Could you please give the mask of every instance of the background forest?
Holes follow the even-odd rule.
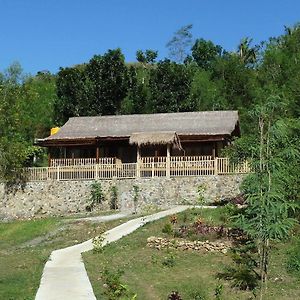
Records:
[[[83,116],[188,111],[217,110],[238,110],[240,114],[243,139],[249,140],[245,147],[241,146],[238,150],[240,156],[250,155],[251,142],[256,141],[257,117],[253,112],[257,106],[262,106],[272,102],[275,106],[273,119],[283,119],[289,123],[289,135],[295,137],[299,130],[300,80],[300,26],[296,25],[292,28],[285,28],[285,34],[253,46],[250,38],[245,38],[239,43],[235,52],[229,52],[221,46],[200,38],[193,39],[191,32],[192,24],[179,29],[167,44],[169,51],[169,58],[157,62],[157,52],[152,50],[136,51],[137,63],[127,63],[121,49],[109,50],[104,55],[95,55],[87,63],[60,69],[56,75],[45,71],[39,72],[34,76],[23,74],[21,66],[17,63],[13,63],[0,76],[0,163],[2,177],[7,178],[12,169],[25,165],[30,165],[34,154],[42,153],[41,149],[33,146],[34,139],[48,136],[50,127],[63,125],[71,116]]]

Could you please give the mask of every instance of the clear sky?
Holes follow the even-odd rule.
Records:
[[[59,67],[71,66],[75,64],[86,62],[95,54],[102,54],[109,49],[120,47],[125,55],[127,61],[134,61],[136,49],[153,49],[159,51],[159,58],[165,58],[168,53],[165,46],[175,31],[184,25],[193,24],[193,37],[208,39],[222,46],[229,51],[235,50],[242,37],[252,37],[255,43],[283,33],[284,25],[291,26],[300,20],[300,0],[254,0],[250,1],[232,0],[0,0],[0,72],[15,61],[20,62],[25,72],[34,74],[41,70],[58,71]]]

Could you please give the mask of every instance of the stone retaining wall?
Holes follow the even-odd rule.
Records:
[[[207,202],[217,201],[226,198],[236,196],[239,192],[239,187],[244,175],[224,175],[220,176],[183,177],[179,178],[162,178],[110,180],[106,180],[100,181],[105,198],[103,205],[98,209],[109,209],[109,204],[112,185],[117,187],[119,206],[121,210],[133,210],[134,206],[134,186],[138,186],[137,201],[139,211],[157,207],[164,208],[177,204],[197,204],[198,195],[197,190],[200,185],[204,191],[203,195]],[[0,184],[0,219],[30,218],[45,215],[66,215],[72,213],[78,213],[85,212],[88,201],[90,195],[91,185],[94,181],[45,181],[43,182],[29,182],[22,189],[21,187],[12,192],[6,192],[3,184]]]
[[[174,249],[186,251],[187,250],[201,251],[212,252],[220,252],[226,254],[233,244],[229,241],[213,241],[215,242],[209,241],[191,241],[183,239],[169,239],[160,237],[156,237],[152,236],[147,239],[147,247],[154,248],[158,250],[165,249]]]

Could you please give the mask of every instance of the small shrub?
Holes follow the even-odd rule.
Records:
[[[300,239],[298,239],[297,241],[296,239],[296,244],[287,252],[287,256],[286,267],[288,272],[293,274],[296,275],[300,276]]]
[[[175,261],[175,256],[173,254],[169,253],[168,254],[168,255],[164,257],[162,261],[162,265],[170,268],[175,266],[176,262]]]
[[[182,300],[182,297],[180,295],[178,291],[172,291],[168,296],[168,300]]]
[[[134,211],[135,215],[137,213],[137,209],[139,194],[139,187],[137,185],[133,185],[133,197],[134,207]]]
[[[232,249],[230,253],[234,264],[225,267],[224,272],[218,274],[217,276],[219,279],[223,279],[231,281],[231,286],[238,289],[243,290],[254,290],[258,286],[259,280],[259,276],[256,271],[257,265],[257,250],[255,245],[252,241],[248,241],[245,245],[240,245],[237,247]]]
[[[106,289],[105,294],[111,297],[109,298],[112,299],[116,299],[124,294],[128,289],[126,285],[122,284],[121,279],[121,277],[124,273],[125,272],[119,269],[115,272],[110,271],[106,268],[102,274],[102,278],[104,282],[104,286]]]
[[[235,204],[229,203],[225,205],[224,208],[223,212],[220,218],[223,223],[229,224],[232,218],[233,217],[239,213],[239,210]]]
[[[116,210],[117,208],[118,210],[118,190],[116,186],[115,185],[111,187],[110,194],[110,209]]]
[[[203,185],[199,185],[197,188],[197,205],[201,205],[201,206],[205,204],[205,199],[204,195],[206,190],[206,187]]]
[[[173,233],[173,229],[171,224],[170,223],[166,223],[163,227],[162,229],[162,233],[164,233],[170,235]]]
[[[96,253],[101,253],[103,250],[103,242],[105,238],[103,235],[103,234],[93,238],[92,241],[93,247],[93,251]]]
[[[110,300],[125,299],[123,300],[130,299],[136,299],[136,294],[134,294],[129,290],[128,286],[122,283],[121,278],[121,277],[124,273],[124,271],[119,269],[118,270],[114,272],[107,269],[105,269],[102,274],[102,279],[104,283],[103,287],[104,286],[105,290],[104,294],[107,295]]]
[[[186,211],[185,212],[184,210],[182,219],[183,223],[186,223],[188,220],[188,215]]]
[[[105,199],[104,194],[102,190],[102,187],[100,182],[95,182],[91,184],[91,190],[90,194],[89,203],[86,207],[87,212],[88,211],[92,211],[96,204],[101,204]]]
[[[215,288],[215,299],[217,300],[221,300],[223,292],[224,286],[221,284],[217,284],[217,286]]]

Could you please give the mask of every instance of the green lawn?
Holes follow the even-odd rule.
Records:
[[[220,253],[198,253],[193,251],[167,250],[159,250],[148,248],[145,243],[149,236],[164,236],[161,230],[165,223],[169,222],[169,217],[147,225],[126,237],[104,248],[102,253],[89,252],[84,254],[84,261],[97,299],[110,299],[104,294],[107,289],[103,285],[102,272],[106,269],[113,273],[120,269],[124,271],[121,280],[128,288],[132,295],[137,293],[137,299],[145,300],[158,299],[167,299],[168,294],[174,290],[178,291],[184,300],[189,299],[216,299],[214,295],[217,285],[222,284],[223,288],[222,299],[250,299],[254,295],[248,291],[240,291],[230,288],[229,282],[216,280],[216,274],[222,270],[224,265],[231,263],[231,257]],[[270,279],[268,295],[265,299],[300,299],[299,279],[288,274],[285,269],[285,253],[288,246],[281,244],[274,250],[271,258]],[[193,210],[187,213],[180,213],[178,218],[191,220],[199,218],[199,212],[202,218],[216,224],[221,224],[224,217],[224,208],[219,208],[215,210]],[[167,261],[171,258],[175,266],[167,266],[162,263]]]
[[[45,218],[45,219],[22,221],[15,221],[7,223],[0,223],[0,300],[25,300],[34,299],[41,277],[43,268],[50,254],[53,250],[62,248],[79,243],[95,236],[108,229],[118,225],[124,221],[118,220],[105,223],[92,223],[81,221],[72,221],[61,218]]]

